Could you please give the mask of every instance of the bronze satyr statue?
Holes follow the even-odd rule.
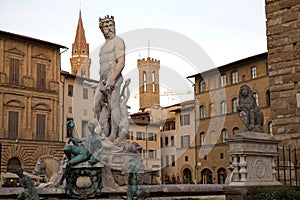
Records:
[[[17,198],[19,200],[39,200],[39,197],[36,190],[33,182],[29,176],[23,174],[23,169],[21,168],[17,168],[16,171],[16,173],[19,177],[21,185],[25,190],[25,191],[20,194]]]
[[[102,142],[101,142],[103,138],[95,132],[95,124],[91,123],[88,124],[88,128],[91,133],[91,134],[83,138],[78,139],[78,138],[73,137],[72,131],[73,133],[74,124],[72,120],[68,120],[70,121],[67,121],[67,135],[69,139],[68,143],[72,142],[73,144],[74,145],[66,146],[64,148],[64,152],[68,160],[66,167],[60,180],[56,185],[58,186],[62,184],[65,178],[69,175],[70,171],[70,167],[78,164],[87,161],[92,165],[93,165],[99,162],[100,156],[103,150]],[[81,143],[85,143],[82,146]],[[72,155],[76,157],[72,158]]]
[[[239,91],[239,103],[238,108],[239,116],[242,121],[246,126],[246,131],[260,132],[264,132],[263,128],[264,118],[263,114],[260,110],[256,103],[253,93],[249,86],[245,85],[242,85]]]

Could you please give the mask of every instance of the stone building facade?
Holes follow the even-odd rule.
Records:
[[[63,152],[61,150],[65,144],[60,139],[60,105],[59,89],[60,75],[60,59],[61,50],[66,48],[64,46],[8,32],[0,31],[0,113],[1,117],[0,124],[0,141],[2,145],[1,162],[1,171],[12,171],[18,166],[23,167],[25,171],[32,172],[38,158],[43,155],[52,155],[56,157],[62,157]]]
[[[195,100],[190,100],[192,101],[187,101],[176,104],[164,108],[167,112],[167,118],[165,119],[163,128],[161,131],[161,160],[162,172],[163,183],[167,184],[170,183],[196,183],[195,168],[195,126]]]
[[[267,53],[263,53],[240,60],[188,77],[196,79],[194,88],[196,104],[196,140],[195,144],[197,151],[195,151],[197,159],[196,164],[197,183],[224,183],[229,164],[228,147],[226,144],[226,138],[230,137],[237,132],[246,129],[239,117],[237,111],[239,89],[242,85],[246,84],[252,89],[258,105],[264,114],[264,129],[266,133],[273,134],[272,129],[272,123],[270,117],[270,101],[269,80],[267,62]]]
[[[300,64],[299,66],[300,58],[300,2],[293,0],[266,0],[267,36],[268,56],[268,60],[270,83],[271,107],[271,116],[273,123],[273,130],[275,136],[281,139],[299,138],[300,120]]]

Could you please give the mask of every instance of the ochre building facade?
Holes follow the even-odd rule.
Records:
[[[1,118],[0,123],[0,141],[2,145],[1,164],[1,171],[12,171],[17,167],[22,167],[25,171],[32,172],[38,158],[43,155],[52,155],[56,157],[62,157],[63,152],[61,150],[65,144],[60,141],[60,119],[59,121],[60,109],[59,104],[60,100],[59,93],[60,71],[60,55],[62,50],[67,47],[56,44],[16,34],[0,31],[0,114]]]
[[[226,139],[233,136],[236,132],[243,131],[245,127],[238,115],[237,109],[239,96],[239,90],[242,85],[248,85],[252,90],[258,105],[264,114],[264,129],[266,133],[273,134],[272,129],[272,123],[270,119],[270,101],[269,80],[267,62],[267,53],[264,53],[233,62],[205,72],[188,77],[196,79],[194,88],[196,104],[196,140],[195,145],[197,161],[196,162],[196,171],[197,183],[209,184],[214,183],[224,183],[227,174],[230,161]]]

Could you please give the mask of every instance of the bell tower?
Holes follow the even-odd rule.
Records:
[[[160,61],[159,60],[148,57],[146,58],[148,59],[142,58],[144,59],[138,59],[137,61],[137,65],[139,72],[139,92],[140,110],[145,110],[145,108],[149,108],[153,106],[154,105],[160,105],[159,76],[160,65]]]
[[[86,78],[90,78],[90,68],[91,60],[89,57],[89,45],[86,41],[85,32],[82,21],[81,11],[80,9],[78,23],[76,33],[75,40],[73,44],[72,45],[72,57],[70,58],[71,66],[71,73],[74,75],[80,76]]]

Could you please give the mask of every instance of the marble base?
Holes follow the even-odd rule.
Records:
[[[229,139],[227,141],[229,145],[229,153],[233,160],[232,165],[233,171],[228,178],[228,182],[229,186],[248,186],[271,185],[280,185],[280,182],[276,181],[275,159],[277,155],[277,146],[280,141],[273,138],[269,135],[264,133],[261,133],[246,131],[240,133]]]

